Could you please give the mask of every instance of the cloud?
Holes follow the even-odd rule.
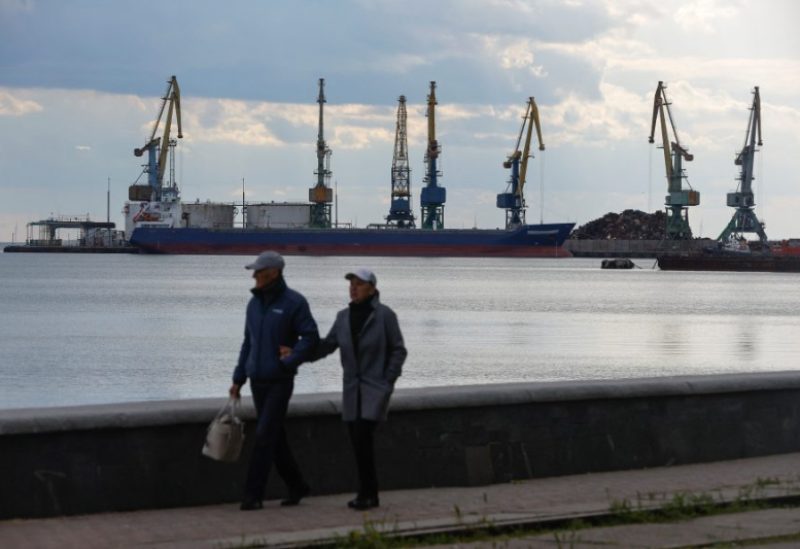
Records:
[[[325,113],[326,117],[337,120],[343,121],[356,121],[378,123],[382,125],[389,124],[394,124],[396,117],[396,107],[382,107],[370,105],[358,104],[341,104],[326,107]],[[318,107],[314,107],[314,124],[317,124],[318,114]]]
[[[330,147],[335,148],[352,149],[356,150],[369,148],[377,142],[393,143],[395,131],[384,128],[369,128],[345,125],[343,126],[336,126],[333,130],[333,138],[329,141]]]
[[[185,127],[193,128],[190,133],[193,140],[209,142],[227,142],[252,146],[285,146],[292,143],[305,143],[316,139],[319,121],[319,106],[312,103],[302,104],[256,102],[222,99],[213,100],[199,99],[183,101],[183,111],[187,113]],[[369,105],[345,104],[326,106],[324,111],[325,137],[329,144],[354,149],[364,148],[374,141],[393,140],[395,123],[395,108],[379,107]]]
[[[646,0],[605,0],[605,7],[606,13],[615,21],[622,22],[632,27],[638,27],[663,17],[666,10],[661,2],[654,2]]]
[[[596,101],[588,101],[572,93],[556,104],[544,107],[540,106],[540,116],[550,129],[545,136],[545,142],[554,144],[575,143],[597,147],[624,140],[635,139],[636,134],[641,131],[645,121],[649,121],[652,110],[651,100],[635,94],[620,86],[604,83],[600,85],[601,99]]]
[[[525,69],[532,75],[538,77],[546,77],[547,73],[543,66],[535,64],[535,41],[528,39],[509,38],[498,36],[480,36],[483,46],[484,53],[494,58],[499,62],[499,66],[507,71],[516,71],[520,69]]]
[[[646,43],[629,36],[626,29],[612,28],[600,36],[581,42],[539,42],[535,46],[540,52],[553,52],[585,61],[597,69],[611,68],[624,63],[626,59],[643,60],[650,60],[653,53],[653,48]]]
[[[0,116],[24,116],[33,113],[40,112],[44,109],[40,104],[35,101],[27,99],[21,99],[14,96],[9,90],[0,89]]]
[[[735,85],[743,85],[749,87],[757,83],[762,86],[762,92],[794,96],[800,84],[800,61],[794,58],[755,59],[738,57],[725,59],[691,56],[631,56],[624,58],[617,58],[610,61],[609,68],[615,69],[620,73],[628,72],[632,73],[670,75],[680,75],[681,80],[706,82],[718,89]],[[655,80],[652,87],[655,89]]]
[[[697,31],[709,34],[716,32],[715,25],[724,24],[724,20],[733,18],[738,14],[739,10],[737,6],[729,0],[722,2],[715,0],[697,0],[681,6],[675,11],[674,18],[675,22],[686,32],[693,32]]]
[[[269,108],[264,104],[254,104],[250,102],[235,100],[202,100],[185,101],[182,106],[182,112],[192,112],[187,118],[187,122],[191,121],[191,126],[187,125],[187,137],[198,142],[228,142],[250,146],[281,146],[285,143],[270,129],[269,124],[273,117],[275,109],[279,109],[281,105],[273,105]]]
[[[75,148],[76,150],[81,151],[91,151],[92,149],[92,147],[87,145],[76,145]]]

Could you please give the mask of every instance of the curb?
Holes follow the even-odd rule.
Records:
[[[699,496],[710,495],[706,493],[679,492],[673,495],[673,500],[638,506],[630,511],[631,515],[627,519],[625,511],[613,511],[609,509],[548,515],[520,513],[504,513],[485,515],[463,515],[453,519],[443,518],[420,521],[391,522],[386,520],[371,521],[366,518],[361,530],[350,527],[329,528],[281,534],[258,535],[214,540],[214,546],[222,549],[266,547],[280,549],[294,549],[300,547],[332,548],[359,541],[366,542],[372,536],[389,538],[393,541],[405,540],[423,542],[426,537],[486,533],[492,537],[520,530],[560,530],[568,527],[577,520],[590,527],[687,520],[692,517],[670,519],[670,504],[679,495]],[[717,513],[722,513],[739,505],[746,506],[741,512],[784,506],[800,506],[800,487],[789,493],[785,490],[770,489],[776,493],[742,498],[740,491],[735,495],[718,492],[719,498],[708,504],[683,506],[679,508],[689,514],[696,513],[698,517]],[[647,520],[633,520],[637,513],[647,514]]]

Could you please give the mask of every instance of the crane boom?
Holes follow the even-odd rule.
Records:
[[[733,239],[743,239],[742,233],[756,233],[763,245],[767,245],[767,237],[763,224],[758,219],[753,209],[755,205],[754,194],[752,190],[753,173],[755,154],[758,147],[762,146],[760,96],[759,87],[755,86],[753,94],[753,98],[745,136],[745,141],[741,151],[737,154],[734,161],[735,165],[740,166],[739,183],[736,191],[727,195],[727,205],[736,209],[731,220],[717,239],[723,242]]]
[[[543,141],[538,109],[534,97],[529,97],[528,107],[525,118],[528,120],[527,129],[527,133],[521,160],[519,180],[519,194],[522,199],[526,177],[529,158],[533,158],[530,154],[530,148],[532,136],[532,130],[535,125],[540,151],[546,150]]]
[[[437,162],[441,149],[436,137],[435,108],[437,101],[435,93],[436,85],[435,81],[431,81],[427,104],[428,132],[428,142],[425,155],[426,173],[423,180],[426,184],[422,189],[420,194],[421,212],[421,228],[426,229],[444,229],[444,206],[446,199],[446,189],[438,185],[438,177],[442,175]]]
[[[660,128],[667,176],[670,180],[673,175],[673,168],[671,159],[673,151],[671,150],[666,123],[668,119],[675,141],[671,143],[672,149],[674,149],[687,161],[693,161],[693,156],[680,143],[677,131],[671,111],[669,102],[666,96],[666,87],[662,81],[659,81],[655,94],[649,143],[654,143],[655,126],[658,118],[660,118]]]
[[[516,143],[514,151],[509,155],[503,165],[507,169],[511,169],[508,191],[497,195],[496,207],[506,209],[506,229],[515,228],[525,223],[525,209],[524,188],[526,180],[528,162],[533,156],[530,151],[533,130],[535,126],[540,150],[546,150],[543,142],[538,107],[533,96],[529,97],[519,134]],[[526,134],[522,152],[520,148],[523,134]]]
[[[165,171],[169,149],[175,143],[170,139],[173,115],[177,122],[177,138],[183,138],[182,131],[180,97],[180,91],[176,77],[172,75],[170,79],[150,135],[143,147],[134,149],[135,156],[140,157],[147,151],[149,160],[146,170],[148,171],[148,183],[156,201],[161,199]],[[164,122],[164,129],[161,137],[156,137],[163,118]],[[165,118],[164,113],[166,108],[167,113]]]
[[[435,94],[436,82],[430,82],[430,92],[428,97],[426,117],[427,117],[428,133],[428,149],[427,147],[428,158],[432,160],[437,158],[439,153],[438,144],[436,137],[435,108],[438,103]]]
[[[318,135],[316,148],[316,152],[318,164],[317,171],[317,187],[325,186],[325,158],[327,151],[327,146],[324,137],[324,121],[323,110],[326,99],[324,93],[324,78],[319,79],[319,92],[317,101],[319,105],[318,126]]]
[[[684,191],[682,183],[685,176],[681,161],[693,161],[693,156],[680,142],[677,130],[666,94],[666,86],[663,81],[659,81],[655,92],[650,134],[648,139],[649,143],[655,143],[656,122],[660,117],[660,130],[665,164],[666,176],[668,183],[668,193],[664,200],[667,208],[666,235],[667,239],[687,239],[692,237],[691,229],[688,220],[688,206],[699,205],[700,193],[690,188]],[[670,141],[668,133],[667,122],[668,120],[675,141]]]

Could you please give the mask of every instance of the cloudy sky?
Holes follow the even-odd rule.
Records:
[[[444,222],[451,227],[501,227],[505,214],[495,207],[495,194],[505,191],[508,174],[501,163],[513,149],[528,96],[537,98],[546,148],[530,164],[527,190],[528,222],[584,222],[629,208],[651,211],[662,208],[666,186],[663,153],[648,142],[655,87],[665,80],[681,143],[695,156],[686,166],[689,185],[701,193],[701,204],[689,213],[694,233],[715,238],[732,216],[724,197],[736,187],[735,153],[742,148],[754,85],[761,89],[764,146],[757,157],[754,187],[759,213],[771,238],[800,237],[800,32],[800,4],[794,0],[595,0],[388,0],[204,1],[0,0],[0,242],[22,235],[27,222],[53,215],[86,215],[102,221],[106,216],[106,188],[110,178],[112,220],[119,223],[128,185],[140,177],[142,159],[132,154],[148,137],[170,75],[176,75],[181,88],[184,137],[176,154],[177,179],[185,200],[240,201],[244,178],[248,200],[303,201],[314,182],[318,78],[326,78],[326,140],[333,151],[331,166],[339,197],[338,218],[361,226],[382,221],[387,213],[397,97],[407,95],[413,201],[418,214],[426,134],[425,101],[430,81],[437,81],[437,136],[441,144],[442,185],[448,190]]]

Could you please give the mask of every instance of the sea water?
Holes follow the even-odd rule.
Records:
[[[348,304],[348,284],[343,274],[362,264],[376,271],[382,301],[397,312],[409,354],[398,388],[535,381],[638,378],[677,375],[794,370],[800,355],[800,274],[758,273],[661,272],[651,259],[634,260],[639,268],[625,271],[600,270],[600,259],[371,258],[358,257],[287,257],[286,282],[306,296],[323,335],[328,331],[337,311]],[[0,409],[226,396],[243,337],[244,311],[252,285],[247,256],[182,256],[0,253]],[[318,362],[302,365],[296,380],[296,393],[339,391],[341,372],[337,354]]]

